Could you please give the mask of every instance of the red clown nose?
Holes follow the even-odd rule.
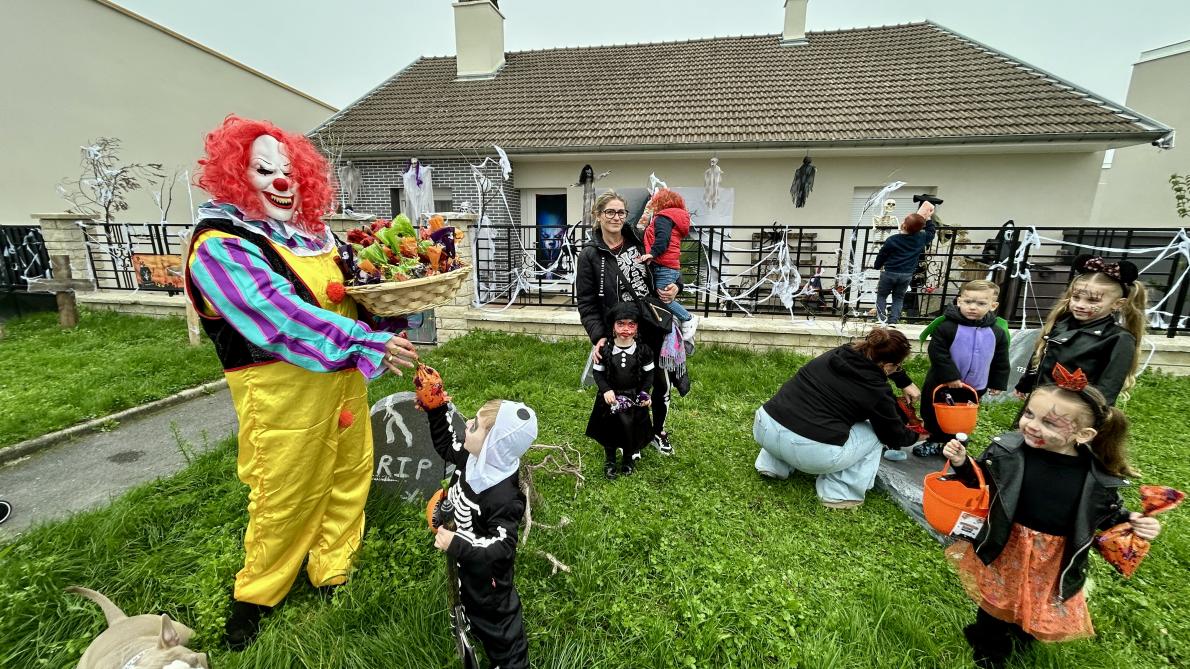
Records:
[[[272,184],[275,190],[280,192],[284,192],[288,190],[290,186],[288,180],[284,178],[275,178]]]

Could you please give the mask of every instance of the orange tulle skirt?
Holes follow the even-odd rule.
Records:
[[[946,549],[946,555],[956,566],[959,577],[969,596],[987,613],[1000,620],[1017,624],[1025,631],[1041,641],[1060,641],[1089,637],[1095,635],[1083,589],[1065,601],[1058,599],[1058,588],[1065,537],[1044,534],[1014,523],[1008,542],[999,556],[989,565],[983,564],[968,541],[958,541]]]

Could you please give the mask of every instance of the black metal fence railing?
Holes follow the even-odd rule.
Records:
[[[28,288],[28,278],[47,278],[50,274],[49,258],[39,226],[0,226],[0,293],[24,291]]]
[[[769,226],[694,226],[682,246],[682,271],[689,289],[679,298],[688,309],[704,315],[789,314],[805,316],[868,316],[873,314],[879,272],[870,268],[889,231],[838,226]],[[1177,230],[1153,228],[1114,229],[1014,228],[1009,225],[998,227],[942,227],[927,248],[907,294],[902,320],[928,323],[953,301],[965,281],[989,278],[1001,287],[999,313],[1016,326],[1038,327],[1072,278],[1071,262],[1088,247],[1110,249],[1167,248],[1175,241]],[[479,230],[475,239],[477,292],[481,303],[574,307],[573,274],[579,253],[590,231],[581,224],[544,231],[530,225],[495,225]],[[1176,284],[1187,268],[1182,254],[1153,252],[1127,256],[1145,271],[1140,277],[1148,286],[1150,306],[1160,305],[1151,320],[1152,329],[1172,334],[1187,330],[1186,291],[1190,279]],[[1106,256],[1119,259],[1123,253],[1104,252]]]
[[[181,235],[191,226],[184,224],[158,223],[154,224],[100,223],[89,228],[86,239],[88,255],[98,290],[158,290],[172,294],[181,292],[181,256],[185,254]]]

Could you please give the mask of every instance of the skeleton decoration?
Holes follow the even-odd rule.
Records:
[[[707,206],[713,210],[718,203],[720,198],[720,185],[722,177],[722,170],[718,165],[718,158],[712,158],[710,161],[710,166],[704,173],[704,201]]]
[[[362,175],[359,169],[353,165],[352,161],[347,161],[344,165],[339,168],[337,174],[341,189],[343,207],[344,213],[350,214],[357,201],[362,185]]]
[[[259,203],[268,217],[280,222],[289,222],[300,203],[298,189],[300,184],[290,178],[292,167],[285,148],[274,136],[265,134],[256,138],[250,149],[250,158],[247,169],[248,181],[258,193]]]
[[[884,202],[882,215],[872,217],[872,223],[874,235],[873,237],[874,241],[883,241],[891,231],[899,227],[899,220],[894,214],[896,206],[896,200],[889,199]]]
[[[790,190],[792,200],[795,207],[799,208],[804,207],[809,194],[813,189],[816,173],[816,167],[812,165],[811,158],[807,155],[803,160],[803,164],[796,170]]]
[[[405,194],[405,213],[412,221],[417,222],[422,214],[428,214],[434,211],[432,178],[431,174],[433,167],[423,166],[417,158],[413,158],[410,163],[410,167],[403,177],[403,182]]]

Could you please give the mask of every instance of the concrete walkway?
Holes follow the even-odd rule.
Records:
[[[51,446],[0,466],[0,497],[13,505],[12,517],[0,527],[0,541],[9,540],[34,524],[61,519],[79,511],[101,506],[132,488],[183,469],[188,464],[178,444],[179,438],[194,454],[209,449],[236,433],[237,424],[228,389],[223,389],[121,422],[115,429],[107,432],[92,432],[73,440]]]

